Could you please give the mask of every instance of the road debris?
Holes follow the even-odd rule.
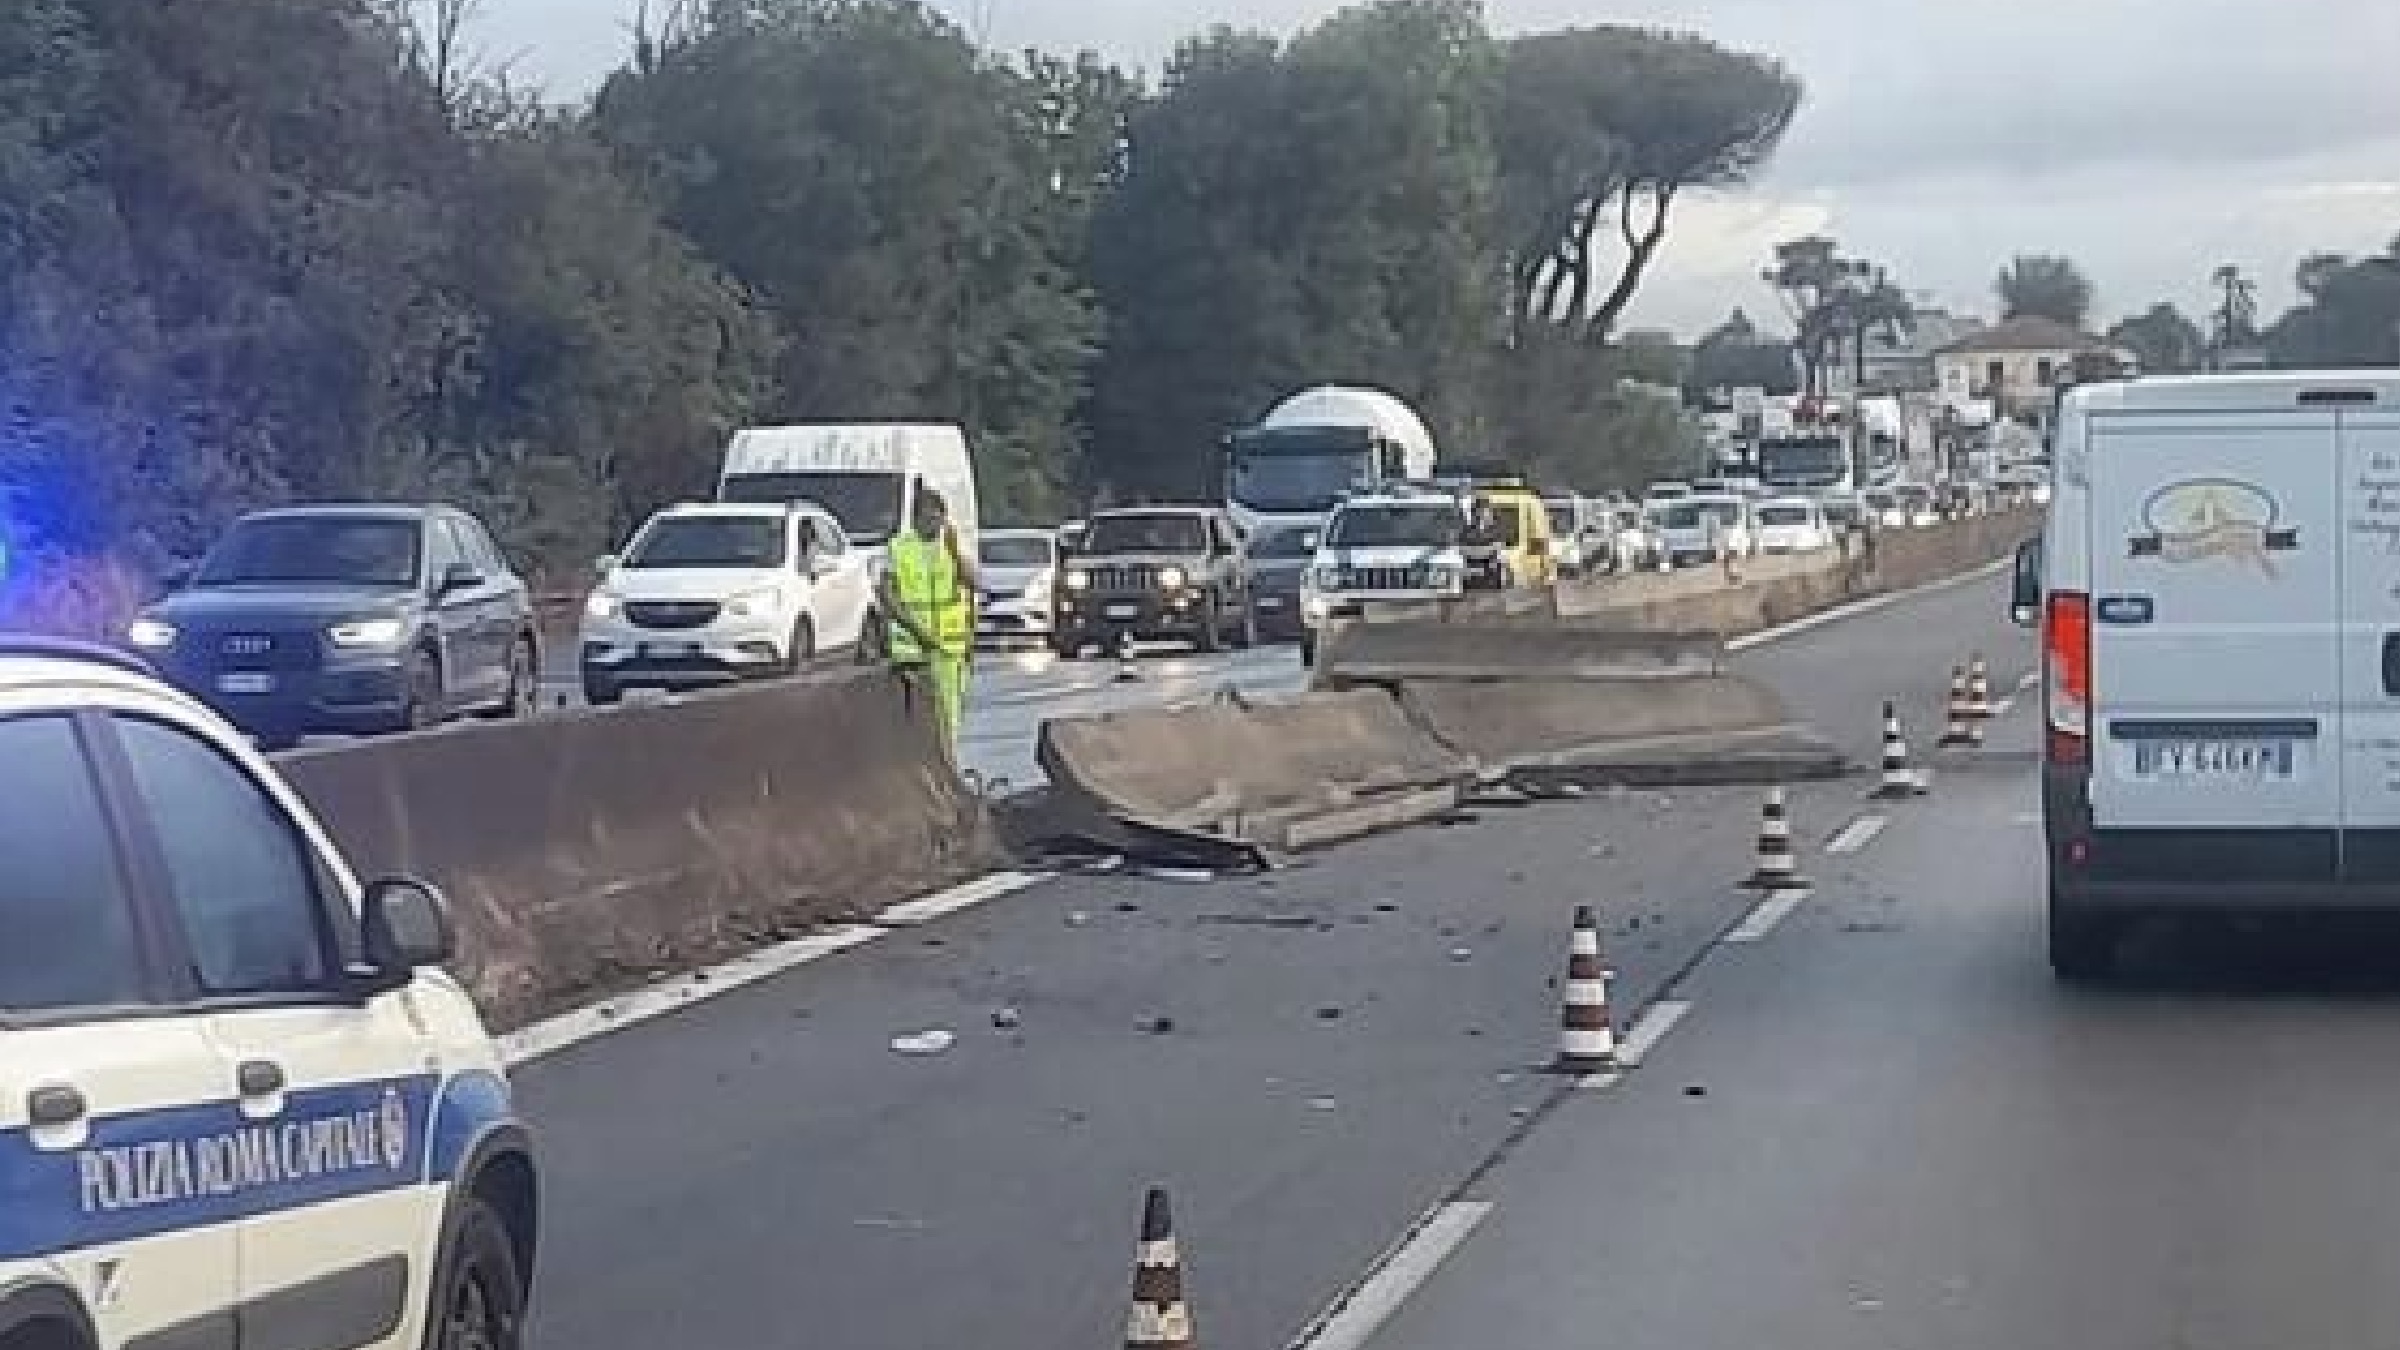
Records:
[[[951,1049],[955,1043],[955,1034],[948,1029],[934,1028],[893,1038],[890,1044],[892,1050],[903,1055],[920,1056],[938,1055]]]

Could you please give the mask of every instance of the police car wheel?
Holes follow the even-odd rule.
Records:
[[[495,1210],[481,1198],[466,1198],[438,1285],[428,1350],[522,1350],[526,1290],[505,1225]]]

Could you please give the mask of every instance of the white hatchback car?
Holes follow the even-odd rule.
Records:
[[[812,504],[711,503],[665,507],[641,527],[620,556],[602,559],[600,583],[588,598],[581,631],[580,668],[586,702],[611,705],[631,688],[685,688],[745,678],[795,673],[821,652],[856,648],[873,604],[874,580],[866,559],[830,513]]]
[[[63,1350],[274,1345],[409,1350],[520,1346],[537,1229],[535,1163],[498,1054],[465,990],[441,969],[452,935],[439,894],[405,877],[360,884],[304,803],[235,729],[122,653],[70,643],[0,636],[0,752],[11,786],[0,805],[0,1346]]]
[[[1808,498],[1777,498],[1761,502],[1755,510],[1757,548],[1762,553],[1777,554],[1804,553],[1830,548],[1834,542],[1833,531],[1819,503]]]

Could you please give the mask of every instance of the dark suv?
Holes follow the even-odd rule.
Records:
[[[532,597],[477,520],[449,506],[310,505],[255,512],[236,521],[202,559],[182,588],[148,608],[127,635],[170,679],[268,746],[284,746],[315,732],[365,734],[432,726],[462,711],[509,717],[532,711],[538,699],[540,662]]]
[[[1202,652],[1252,644],[1256,636],[1249,567],[1236,526],[1222,509],[1198,506],[1151,506],[1095,512],[1080,545],[1066,558],[1054,597],[1052,645],[1058,655],[1072,657],[1090,645],[1113,646],[1127,639],[1189,640]]]

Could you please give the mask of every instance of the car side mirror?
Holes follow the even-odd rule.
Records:
[[[386,876],[373,881],[366,889],[362,909],[363,952],[374,978],[398,982],[414,971],[443,964],[454,955],[455,939],[445,899],[432,884],[406,876]]]
[[[2038,623],[2042,600],[2042,565],[2041,540],[2039,536],[2022,542],[2016,549],[2012,587],[2011,612],[2012,621],[2020,627],[2035,627]]]
[[[464,563],[453,563],[442,574],[437,591],[438,596],[446,596],[481,585],[484,577],[471,565]]]

